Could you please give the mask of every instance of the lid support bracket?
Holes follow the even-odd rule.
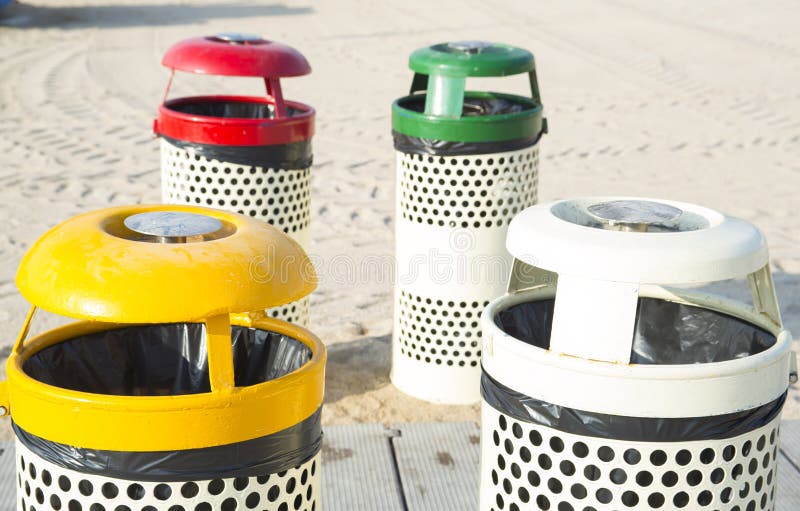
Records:
[[[23,344],[29,333],[32,321],[37,310],[37,305],[32,305],[27,314],[20,332],[11,352],[18,355],[22,350]]]
[[[777,327],[781,328],[782,321],[774,284],[769,263],[762,268],[748,276],[748,283],[751,291],[753,303],[756,311],[770,319]]]
[[[536,71],[534,66],[529,73],[529,79],[531,91],[531,97],[537,104],[541,105],[541,100]]]
[[[428,77],[428,85],[425,106],[425,114],[430,115],[453,118],[460,118],[462,115],[466,83],[466,77],[453,77],[437,75],[433,75]]]
[[[274,102],[275,108],[275,114],[276,118],[286,118],[286,109],[281,87],[280,82],[278,78],[264,77],[267,94]]]
[[[210,384],[212,392],[231,392],[235,386],[235,382],[231,336],[230,317],[228,313],[208,318],[205,320]]]

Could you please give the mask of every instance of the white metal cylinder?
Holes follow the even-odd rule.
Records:
[[[517,212],[537,202],[538,144],[516,151],[462,156],[435,156],[397,152],[396,238],[397,278],[395,288],[392,381],[401,391],[418,398],[437,403],[466,404],[479,402],[480,356],[480,313],[489,301],[503,292],[512,259],[503,245],[510,220]]]
[[[702,510],[707,509],[774,510],[777,475],[779,417],[762,427],[732,438],[685,442],[632,442],[570,434],[548,427],[518,420],[484,403],[482,407],[481,470],[480,511],[633,509],[640,510]]]
[[[207,158],[191,150],[179,147],[162,138],[161,151],[162,199],[165,203],[199,205],[231,211],[260,219],[282,230],[308,251],[310,242],[310,210],[311,168],[292,170],[244,165]],[[269,316],[306,327],[309,320],[309,296],[294,302],[267,310]]]
[[[52,463],[35,454],[17,440],[16,445],[17,487],[17,511],[51,510],[62,511],[226,511],[253,509],[318,511],[320,507],[320,453],[298,466],[284,472],[248,477],[221,477],[216,479],[188,481],[142,481],[114,478],[79,472]]]
[[[633,441],[559,430],[543,421],[521,420],[483,400],[482,407],[480,510],[686,509],[774,509],[780,414],[765,423],[730,437],[679,441]],[[768,318],[738,304],[691,293],[681,297],[676,291],[655,286],[642,286],[639,296],[698,306],[746,321],[775,335],[776,341],[769,349],[744,358],[705,364],[647,365],[611,363],[564,355],[528,344],[504,332],[495,322],[498,313],[519,304],[558,299],[556,288],[545,286],[502,296],[489,304],[482,315],[483,343],[483,367],[486,374],[502,385],[535,401],[560,408],[562,414],[580,413],[605,414],[608,423],[645,419],[676,420],[722,416],[774,403],[785,394],[792,365],[791,336]]]

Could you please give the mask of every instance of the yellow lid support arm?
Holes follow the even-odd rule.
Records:
[[[21,352],[22,346],[29,333],[31,324],[37,310],[37,305],[32,305],[27,314],[17,339],[12,349],[12,353],[17,354]]]
[[[211,392],[231,392],[235,386],[230,318],[229,314],[224,314],[205,319],[207,346]]]

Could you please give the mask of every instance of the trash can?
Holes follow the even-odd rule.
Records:
[[[325,348],[318,338],[304,328],[265,316],[262,309],[284,300],[301,298],[315,287],[315,275],[300,245],[266,223],[232,213],[191,206],[137,206],[107,209],[77,216],[53,228],[33,245],[20,264],[16,285],[33,305],[7,363],[7,382],[0,383],[0,407],[12,418],[15,435],[19,510],[185,510],[200,511],[245,509],[314,510],[320,507],[320,418],[324,379]],[[33,312],[38,308],[80,320],[26,340]]]
[[[438,403],[478,403],[481,356],[479,314],[489,301],[503,292],[511,258],[503,247],[507,226],[513,215],[536,202],[539,137],[546,131],[532,53],[506,45],[471,41],[440,44],[414,51],[408,64],[415,73],[410,94],[395,101],[392,108],[394,145],[397,159],[396,214],[396,250],[398,277],[395,287],[392,380],[395,386],[414,397]],[[531,97],[480,91],[465,91],[467,77],[497,77],[528,73]]]
[[[796,360],[790,349],[790,334],[782,326],[763,235],[753,225],[706,208],[678,202],[633,198],[583,198],[533,206],[512,220],[506,245],[516,259],[507,294],[490,303],[481,317],[483,330],[481,510],[719,509],[744,510],[774,510],[780,416],[790,381],[796,381]],[[739,284],[753,304],[720,296],[734,292]]]
[[[280,79],[309,74],[311,69],[306,59],[295,49],[254,35],[224,33],[213,36],[193,38],[177,43],[167,50],[161,63],[172,71],[153,130],[161,139],[162,200],[166,203],[200,205],[232,211],[268,222],[291,236],[308,250],[309,236],[312,150],[311,141],[314,132],[315,110],[308,105],[284,99]],[[262,78],[267,88],[264,97],[224,95],[198,96],[167,99],[175,70],[197,74]],[[283,304],[267,312],[271,316],[304,326],[309,322],[309,300],[305,298],[297,302]]]

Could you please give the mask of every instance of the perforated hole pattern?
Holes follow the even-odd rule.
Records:
[[[308,228],[310,217],[310,169],[289,170],[241,165],[215,160],[210,160],[193,152],[179,148],[162,139],[162,198],[169,203],[199,205],[233,211],[265,221],[291,235]]]
[[[435,156],[403,153],[398,152],[398,166],[400,173],[400,213],[403,219],[421,224],[440,227],[485,228],[506,226],[517,213],[536,202],[537,197],[539,144],[518,151],[470,156]]]
[[[309,228],[311,176],[311,168],[290,170],[248,166],[208,159],[193,152],[177,147],[162,139],[161,144],[162,166],[162,198],[167,203],[205,206],[235,212],[265,221],[297,239],[303,239],[304,232]],[[307,327],[309,314],[309,299],[305,298],[284,306],[272,308],[267,311],[269,316]]]
[[[401,290],[399,302],[399,333],[400,353],[420,363],[461,367],[477,367],[480,362],[480,314],[489,301],[450,301],[420,296]]]
[[[278,319],[304,327],[308,326],[310,310],[310,297],[306,297],[288,304],[271,308],[266,310],[267,316]]]
[[[667,509],[747,511],[773,510],[775,499],[779,419],[764,427],[732,439],[692,442],[658,443],[628,442],[572,435],[549,428],[518,421],[496,410],[484,402],[482,428],[482,474],[483,482],[482,511],[556,510],[561,511],[595,511],[609,509]]]
[[[319,455],[293,469],[283,472],[255,477],[225,478],[190,482],[164,483],[131,481],[84,474],[59,467],[38,457],[17,442],[17,498],[19,511],[228,511],[241,510],[276,511],[314,511],[320,508],[318,501],[320,489],[320,462]]]

